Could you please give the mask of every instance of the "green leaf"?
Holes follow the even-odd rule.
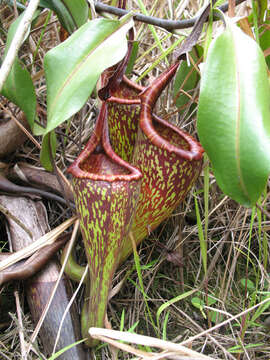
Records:
[[[240,284],[243,290],[247,289],[250,292],[254,292],[256,289],[255,284],[249,279],[243,278],[240,280]]]
[[[19,25],[22,20],[24,16],[25,12],[22,12],[12,23],[9,28],[5,48],[4,57],[5,57],[15,34]],[[36,20],[40,13],[40,10],[37,10],[34,14],[33,19],[32,17],[32,22]],[[30,26],[29,26],[23,40],[23,42],[26,40],[30,32]]]
[[[214,4],[214,8],[217,8],[221,6],[226,0],[219,0]]]
[[[27,70],[22,68],[19,63],[18,58],[16,58],[12,68],[6,81],[1,92],[2,95],[15,104],[22,110],[23,110],[30,126],[33,127],[34,123],[36,108],[36,97],[34,88],[31,77]]]
[[[180,108],[185,105],[190,101],[190,97],[188,97],[185,93],[190,93],[196,86],[199,80],[199,76],[196,70],[192,64],[188,64],[188,61],[183,61],[180,65],[175,78],[174,85],[173,94],[176,99],[175,103],[178,108]],[[191,56],[195,63],[198,59],[196,53],[194,48],[193,51],[188,54]],[[179,90],[184,90],[184,93]]]
[[[194,296],[191,300],[192,305],[201,311],[202,311],[202,310],[205,305],[205,303],[203,299],[201,298],[195,297]]]
[[[242,353],[244,352],[243,347],[243,345],[237,345],[235,346],[234,346],[228,349],[229,352],[232,353]],[[256,349],[256,347],[264,347],[265,345],[265,343],[263,342],[261,343],[254,343],[245,345],[244,347],[246,350],[251,349]]]
[[[86,0],[75,0],[77,1],[71,0],[41,0],[39,6],[49,8],[55,12],[61,24],[70,34],[80,27],[85,24],[88,18],[88,14],[89,10]]]
[[[200,309],[206,305],[206,300],[204,300],[200,297],[196,296],[191,299],[191,301],[192,305],[197,308]],[[209,295],[208,297],[207,295],[207,302],[208,306],[210,306],[216,303],[217,301],[218,300]]]
[[[208,306],[210,306],[216,303],[217,301],[217,299],[209,295],[208,297],[207,295],[207,300]]]
[[[159,324],[159,321],[161,313],[170,306],[176,302],[177,302],[184,299],[192,294],[198,290],[194,289],[189,291],[188,291],[173,298],[161,305],[158,309],[156,317],[157,317],[157,324]]]
[[[60,350],[56,353],[51,356],[51,357],[47,359],[49,360],[54,360],[58,358],[60,356],[65,352],[77,345],[84,342],[87,339],[82,339],[78,341],[77,341],[72,344],[71,344]]]
[[[47,134],[43,137],[41,153],[40,154],[40,161],[43,167],[48,171],[53,171],[53,166],[52,161],[55,157],[56,153],[57,141],[56,136],[54,131],[51,131],[51,132]]]
[[[198,233],[199,236],[201,253],[203,266],[205,275],[207,274],[207,240],[204,236],[201,219],[200,215],[198,202],[196,197],[194,197],[195,203],[195,208],[197,221]]]
[[[215,324],[219,323],[223,321],[224,317],[221,313],[217,311],[212,310],[208,313],[210,314],[210,318],[211,322],[215,323]]]
[[[76,113],[84,104],[91,93],[100,75],[104,70],[120,61],[124,56],[127,50],[126,32],[133,26],[133,21],[125,22],[117,20],[98,19],[89,22],[81,27],[64,42],[51,50],[45,56],[44,64],[47,86],[47,98],[48,112],[47,127],[45,133],[49,132]]]
[[[257,43],[232,24],[228,24],[225,32],[218,36],[211,44],[203,71],[198,112],[198,131],[200,140],[211,161],[217,182],[224,192],[242,205],[251,206],[255,204],[264,188],[270,171],[270,110],[269,106],[270,92],[267,74],[267,70],[263,54]]]
[[[260,45],[263,51],[268,50],[269,52],[270,44],[270,21],[268,20],[264,22],[264,23],[260,28],[259,30],[260,34]],[[265,58],[268,68],[269,69],[270,67],[270,55],[269,55]],[[268,17],[267,15],[268,19],[270,15],[270,11],[268,11]]]
[[[79,28],[80,27],[88,21],[89,8],[86,0],[75,0],[77,1],[71,0],[62,0],[62,1],[65,5],[73,18],[77,27]]]
[[[131,53],[130,57],[126,70],[126,75],[132,74],[131,73],[132,71],[136,60],[139,47],[139,45],[138,41],[133,41]]]
[[[18,57],[16,57],[13,65],[6,81],[5,82],[1,92],[0,93],[16,105],[22,110],[23,110],[30,126],[33,128],[36,110],[36,98],[34,86],[30,75],[26,68],[22,67],[20,64]],[[5,57],[22,18],[24,14],[23,12],[11,25],[9,29],[7,39],[4,56]],[[26,39],[30,31],[30,27],[25,37]],[[37,11],[34,18],[40,13]]]

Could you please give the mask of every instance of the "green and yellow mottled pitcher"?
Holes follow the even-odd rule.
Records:
[[[95,129],[86,147],[69,169],[69,171],[73,176],[73,184],[76,206],[80,219],[80,223],[89,269],[89,278],[85,295],[85,301],[82,314],[82,336],[89,338],[88,331],[90,326],[102,327],[106,311],[108,295],[114,273],[119,262],[123,246],[132,222],[135,211],[140,190],[140,180],[142,176],[141,172],[120,158],[113,152],[108,139],[108,130],[106,120],[106,107],[104,103],[101,108]],[[93,346],[95,342],[89,339],[86,345]]]
[[[153,108],[159,95],[174,75],[178,66],[178,62],[167,70],[148,87],[144,89],[124,78],[110,94],[109,98],[103,101],[95,129],[86,147],[69,169],[73,178],[76,207],[80,217],[81,228],[90,271],[82,317],[82,332],[85,337],[90,326],[103,326],[109,291],[115,269],[132,252],[132,246],[128,235],[130,230],[138,244],[169,215],[184,198],[196,180],[201,170],[203,149],[192,137],[171,124],[152,114]],[[96,343],[89,338],[87,345],[92,346]]]
[[[143,88],[124,78],[117,89],[107,101],[109,132],[112,146],[115,152],[133,165],[140,169],[143,175],[141,191],[134,221],[131,229],[137,245],[166,218],[167,218],[185,197],[197,178],[201,170],[203,149],[197,141],[177,127],[152,114],[153,108],[161,92],[174,75],[178,67],[178,62],[168,69],[147,88]],[[122,250],[121,263],[132,251],[132,246],[128,237]]]

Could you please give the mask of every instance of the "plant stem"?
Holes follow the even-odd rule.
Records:
[[[172,31],[178,29],[183,29],[193,27],[198,17],[195,17],[191,19],[179,20],[180,21],[174,20],[170,20],[162,19],[155,17],[143,15],[139,13],[135,13],[134,20],[142,22],[163,28],[169,31]],[[95,3],[95,8],[97,12],[105,12],[119,16],[125,15],[128,11],[104,4],[100,2]],[[226,12],[228,9],[228,2],[219,8],[222,12]],[[234,5],[238,5],[247,0],[236,0]]]

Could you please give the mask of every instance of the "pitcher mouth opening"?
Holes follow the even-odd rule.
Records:
[[[157,100],[163,90],[168,84],[174,75],[179,65],[179,62],[177,62],[171,66],[149,86],[139,94],[141,101],[141,108],[139,125],[144,134],[150,141],[152,143],[159,148],[168,151],[169,153],[173,153],[190,161],[203,159],[202,157],[204,150],[200,144],[190,135],[181,130],[177,127],[153,114],[153,110]],[[166,136],[166,127],[170,132],[170,136]],[[164,131],[165,136],[162,135]]]
[[[115,91],[112,94],[106,101],[107,103],[111,103],[115,102],[119,104],[126,105],[132,105],[136,104],[140,105],[141,103],[139,96],[140,93],[146,89],[144,87],[137,84],[130,80],[125,76],[124,75],[122,82],[123,86],[120,87]]]
[[[149,116],[149,112],[146,118],[142,119],[142,115],[141,117],[140,126],[142,130],[147,137],[152,143],[158,147],[167,151],[170,153],[174,153],[190,161],[195,160],[199,160],[203,157],[204,150],[200,144],[190,135],[169,122],[153,114]]]
[[[106,119],[106,107],[104,102],[101,108],[95,128],[92,135],[84,149],[73,163],[68,169],[68,172],[72,174],[74,178],[105,181],[111,182],[118,181],[127,181],[138,180],[142,177],[142,173],[136,168],[119,157],[113,150],[110,144],[108,132],[108,125]]]

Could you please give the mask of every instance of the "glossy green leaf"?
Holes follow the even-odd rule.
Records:
[[[6,42],[5,46],[4,57],[5,57],[10,46],[12,40],[21,21],[24,15],[24,11],[22,14],[15,19],[12,23],[9,28]],[[29,34],[30,30],[30,27],[29,27],[24,38],[24,40],[26,39]]]
[[[81,27],[64,42],[47,53],[45,57],[44,64],[47,86],[47,95],[48,115],[46,133],[52,130],[79,110],[84,104],[91,93],[100,75],[104,70],[120,61],[124,56],[127,50],[126,32],[134,25],[132,21],[127,22],[116,20],[102,19],[98,19],[89,22]]]
[[[180,108],[185,105],[190,101],[190,97],[185,94],[186,93],[192,96],[192,91],[196,86],[199,80],[199,76],[198,73],[192,64],[186,61],[182,61],[180,65],[175,78],[174,85],[173,94],[176,99],[175,103],[178,108]],[[189,53],[195,63],[198,59],[195,49]],[[185,92],[181,92],[182,89]]]
[[[18,106],[22,110],[23,110],[30,126],[33,128],[35,116],[36,108],[36,97],[34,88],[31,77],[27,70],[21,67],[19,63],[18,58],[16,58],[12,68],[6,81],[1,92],[6,98]]]
[[[56,153],[57,141],[56,136],[54,131],[51,131],[51,132],[47,134],[43,137],[41,153],[40,154],[40,161],[43,167],[48,171],[53,171],[53,165],[52,161],[55,157]]]
[[[62,0],[69,12],[73,18],[77,27],[78,28],[85,24],[88,18],[89,9],[88,4],[86,0],[75,0],[77,1],[71,0]]]
[[[12,23],[9,28],[7,38],[5,47],[4,56],[5,57],[10,46],[14,36],[21,21],[22,21],[25,12],[22,12]],[[40,10],[36,10],[32,19],[32,23],[31,24],[37,19],[40,14]],[[24,37],[23,42],[27,39],[30,33],[31,27],[32,26],[29,26]]]
[[[126,70],[126,75],[130,75],[132,71],[137,57],[139,46],[139,45],[138,41],[133,41],[132,49],[131,52],[128,64]]]
[[[34,86],[30,75],[26,68],[20,64],[18,57],[16,57],[8,77],[4,84],[1,94],[16,105],[22,110],[23,110],[30,126],[33,128],[36,110],[36,98]],[[7,39],[4,56],[5,57],[21,20],[24,14],[23,12],[11,25],[9,29]],[[29,35],[30,28],[25,37],[25,38]],[[36,12],[35,17],[38,16],[39,12]]]
[[[228,23],[226,30],[212,42],[203,71],[198,112],[198,131],[200,140],[212,163],[213,169],[217,182],[223,191],[233,199],[246,206],[251,206],[257,201],[265,186],[270,170],[270,109],[269,104],[270,92],[265,61],[262,51],[255,41],[246,35],[234,25]]]
[[[268,20],[260,27],[260,45],[263,51],[268,50],[269,52],[270,46],[270,21]],[[270,55],[269,55],[265,58],[268,68],[269,70],[270,68]],[[268,11],[268,18],[270,17],[270,11]]]
[[[40,6],[48,8],[54,11],[63,27],[71,34],[72,33],[81,26],[87,22],[88,16],[89,8],[86,0],[40,0]]]

